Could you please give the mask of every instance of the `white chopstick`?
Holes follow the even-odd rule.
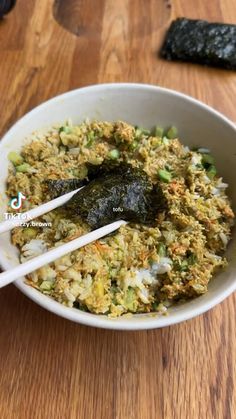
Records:
[[[22,218],[20,219],[12,219],[6,220],[0,223],[0,234],[10,230],[25,223],[30,222],[30,220],[34,219],[45,214],[46,213],[51,211],[67,202],[74,194],[83,188],[84,187],[82,187],[63,195],[57,198],[46,203],[36,207],[26,212],[22,213],[20,213]]]
[[[34,271],[47,264],[52,262],[61,257],[86,245],[120,228],[121,226],[126,224],[126,222],[122,220],[119,220],[95,230],[70,242],[57,247],[52,249],[45,253],[17,266],[4,272],[0,274],[0,288],[5,286],[19,278],[28,274]]]

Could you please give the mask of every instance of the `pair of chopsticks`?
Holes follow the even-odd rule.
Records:
[[[103,237],[112,232],[120,228],[120,226],[127,224],[124,220],[119,220],[97,229],[60,246],[54,248],[44,253],[2,273],[0,273],[0,289],[19,278],[26,275],[59,258],[88,244]],[[76,193],[83,188],[80,188],[75,190],[30,210],[28,212],[22,213],[24,219],[12,219],[4,221],[0,223],[0,234],[8,231],[30,220],[34,219],[64,204]]]

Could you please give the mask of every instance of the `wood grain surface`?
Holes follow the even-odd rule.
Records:
[[[45,311],[26,298],[12,285],[0,291],[0,419],[66,418],[72,419],[236,419],[236,295],[232,296],[209,312],[193,320],[166,329],[140,332],[116,332],[89,328],[71,323]],[[236,23],[236,0],[66,0],[56,1],[54,5],[52,0],[18,0],[15,9],[0,24],[0,132],[1,136],[19,117],[43,101],[67,90],[94,83],[121,81],[145,82],[176,89],[189,94],[207,103],[235,120],[236,73],[189,64],[171,63],[158,59],[157,54],[166,30],[172,19],[181,16]]]

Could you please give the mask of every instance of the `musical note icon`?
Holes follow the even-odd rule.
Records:
[[[10,204],[11,208],[17,210],[21,208],[22,206],[23,201],[26,199],[26,195],[25,197],[21,192],[18,192],[17,196],[12,198],[10,202]]]

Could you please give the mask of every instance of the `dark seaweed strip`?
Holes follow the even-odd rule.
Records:
[[[97,228],[119,219],[145,224],[154,224],[157,216],[157,212],[161,210],[165,207],[165,201],[161,191],[158,187],[153,188],[146,174],[138,170],[129,168],[125,173],[110,173],[93,180],[80,191],[71,198],[71,199],[64,207],[70,210],[74,217],[79,216],[93,228]]]
[[[56,180],[50,179],[45,181],[46,187],[48,192],[52,199],[54,199],[62,195],[72,191],[86,184],[91,180],[95,179],[97,177],[108,173],[114,170],[121,170],[118,168],[122,165],[124,171],[125,169],[123,163],[115,162],[110,160],[106,160],[100,165],[95,165],[87,163],[86,167],[88,172],[86,177],[83,179],[74,178],[70,179],[62,179]],[[129,165],[125,165],[127,170]]]
[[[126,167],[129,167],[130,165],[115,160],[105,159],[102,164],[98,165],[94,165],[90,163],[86,163],[87,173],[87,179],[92,180],[99,176],[107,174],[114,171],[115,170],[119,170],[119,167],[122,166],[126,165]]]
[[[176,60],[187,61],[211,66],[215,66],[229,69],[236,70],[236,25],[217,23],[211,23],[201,20],[191,20],[184,18],[180,18],[172,22],[160,53],[162,57],[168,60]]]
[[[77,179],[78,178],[74,178],[72,179],[68,179],[50,180],[50,179],[45,181],[47,188],[47,190],[50,195],[52,199],[54,199],[60,196],[79,188],[79,187],[83,186],[86,182],[85,180]]]
[[[86,184],[90,181],[96,178],[109,173],[128,173],[133,168],[129,164],[116,162],[111,160],[106,160],[100,165],[95,165],[88,163],[86,164],[87,170],[87,176],[83,179],[74,178],[72,179],[62,179],[56,180],[50,179],[45,181],[46,186],[48,192],[52,199],[54,199],[60,196],[76,189]]]

